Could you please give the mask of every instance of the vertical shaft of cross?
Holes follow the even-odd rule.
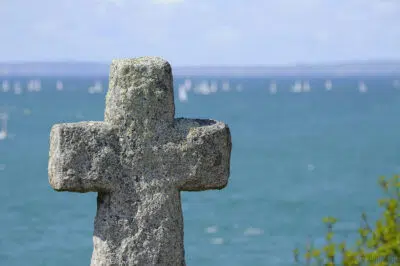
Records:
[[[140,185],[141,189],[130,188],[125,191],[123,195],[103,193],[99,193],[98,198],[98,207],[95,222],[95,227],[93,241],[94,245],[91,266],[107,265],[173,265],[181,266],[185,265],[183,241],[183,221],[180,196],[179,191],[168,186],[158,185],[144,187]],[[124,199],[122,204],[120,198]],[[129,194],[135,195],[130,197]]]

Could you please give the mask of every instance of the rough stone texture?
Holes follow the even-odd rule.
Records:
[[[212,120],[174,118],[174,100],[171,68],[168,62],[158,57],[144,57],[135,59],[112,60],[109,89],[106,98],[105,121],[58,124],[53,126],[50,136],[49,181],[52,187],[58,191],[87,192],[98,192],[97,205],[97,212],[94,225],[94,249],[91,262],[91,266],[110,265],[185,265],[183,241],[183,221],[180,196],[180,191],[198,191],[210,189],[222,189],[227,185],[230,168],[231,138],[228,126],[223,123]]]

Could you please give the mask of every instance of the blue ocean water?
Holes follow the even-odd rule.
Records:
[[[376,202],[382,195],[377,185],[377,178],[381,175],[390,176],[400,172],[400,91],[392,86],[393,77],[365,77],[332,79],[333,88],[330,92],[324,89],[325,78],[310,77],[311,92],[305,93],[293,93],[288,91],[295,78],[276,78],[278,89],[277,94],[270,94],[268,88],[270,80],[259,78],[229,78],[233,88],[240,84],[244,91],[218,92],[208,95],[189,94],[189,102],[179,102],[176,95],[176,117],[211,118],[224,121],[231,127],[233,145],[230,183],[223,191],[182,192],[184,216],[186,261],[189,266],[252,265],[293,265],[292,250],[296,247],[304,247],[311,238],[317,246],[324,243],[325,228],[321,218],[330,215],[337,217],[339,221],[335,230],[339,238],[353,240],[357,233],[361,212],[365,211],[372,221],[379,213]],[[93,84],[94,77],[63,79],[64,91],[55,90],[56,78],[42,78],[42,90],[38,92],[24,92],[19,95],[9,92],[0,92],[0,113],[8,112],[8,137],[0,142],[0,265],[10,266],[29,265],[89,265],[92,249],[93,224],[96,208],[96,194],[60,193],[53,191],[48,182],[47,169],[50,127],[56,123],[103,119],[105,93],[89,94],[87,88]],[[369,90],[361,94],[357,89],[359,80],[364,80]],[[175,89],[184,79],[175,78]],[[17,78],[23,85],[29,80]],[[191,79],[194,84],[199,83],[202,79]],[[100,82],[108,84],[105,76]]]

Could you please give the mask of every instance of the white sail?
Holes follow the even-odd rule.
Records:
[[[327,80],[325,83],[325,88],[327,91],[331,90],[333,86],[331,80]]]
[[[186,87],[186,91],[190,91],[192,88],[192,81],[190,79],[186,79],[184,82],[184,86]]]
[[[20,82],[15,82],[14,85],[14,92],[16,95],[20,95],[22,92],[22,88]]]
[[[274,81],[270,83],[269,89],[269,93],[272,94],[276,94],[277,92],[277,85],[275,81]]]
[[[226,92],[230,91],[231,87],[230,89],[230,85],[229,82],[225,81],[222,83],[222,91]]]
[[[202,81],[201,83],[194,87],[194,92],[198,94],[207,95],[211,93],[211,89],[210,86],[209,86],[207,81]]]
[[[7,138],[7,121],[8,117],[6,113],[0,113],[0,119],[1,123],[0,132],[0,140],[3,140]]]
[[[103,86],[101,82],[100,81],[96,81],[94,85],[94,86],[89,87],[88,91],[90,94],[103,93]]]
[[[39,80],[30,80],[27,85],[27,90],[30,92],[39,92],[41,89],[41,81]]]
[[[2,91],[4,92],[8,92],[10,88],[10,85],[8,81],[6,80],[5,79],[2,83]]]
[[[178,98],[180,102],[187,102],[188,100],[187,87],[184,85],[180,85],[178,91]]]
[[[42,91],[41,90],[42,86],[41,84],[41,80],[35,80],[35,86],[34,87],[36,92]]]
[[[295,93],[298,93],[302,91],[302,85],[301,81],[296,81],[294,85],[292,86],[291,91]]]
[[[359,84],[358,89],[360,93],[365,93],[369,90],[368,89],[365,83],[363,82],[359,82]]]
[[[214,81],[212,83],[211,81],[210,89],[211,93],[216,93],[218,90],[218,83]]]
[[[63,81],[58,80],[56,84],[56,88],[58,91],[62,91],[64,87],[63,83],[61,82]]]

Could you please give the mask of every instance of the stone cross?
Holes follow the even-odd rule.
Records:
[[[172,266],[185,265],[183,239],[183,220],[180,195],[180,191],[199,191],[211,189],[222,189],[227,185],[230,168],[231,138],[228,126],[221,122],[210,120],[174,118],[175,111],[174,102],[172,73],[170,63],[158,57],[143,57],[135,59],[112,60],[109,81],[109,90],[106,97],[105,117],[104,122],[86,122],[57,124],[52,127],[50,136],[49,181],[55,191],[86,192],[98,192],[93,241],[94,247],[91,262],[91,266],[132,265],[153,265]]]

